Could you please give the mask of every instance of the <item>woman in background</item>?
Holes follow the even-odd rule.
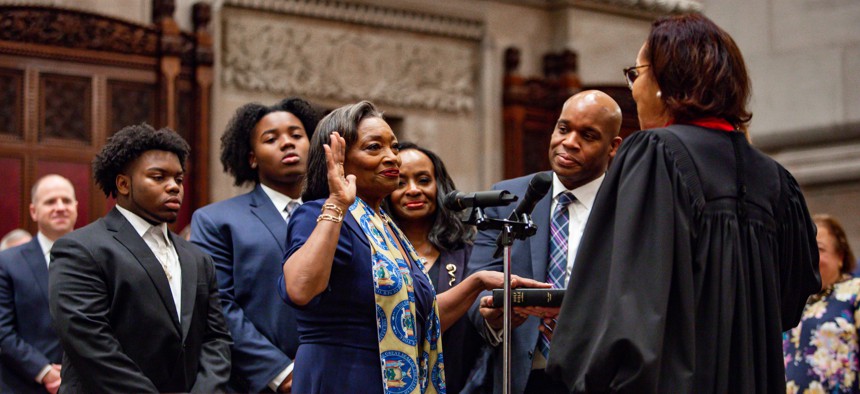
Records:
[[[419,257],[423,259],[424,269],[428,274],[437,294],[441,294],[460,282],[466,277],[465,270],[472,248],[473,227],[462,223],[458,214],[444,207],[443,198],[456,188],[441,159],[433,152],[409,142],[401,142],[399,156],[401,160],[399,186],[385,201],[386,209],[414,247]],[[445,350],[445,367],[447,388],[449,393],[468,393],[481,392],[486,388],[481,386],[486,376],[488,358],[483,351],[483,340],[467,317],[462,317],[443,334],[443,346]]]
[[[819,267],[823,289],[808,299],[799,325],[784,334],[783,345],[788,393],[820,392],[833,393],[860,393],[860,383],[858,379],[860,348],[858,333],[860,329],[860,278],[853,278],[851,274],[855,265],[855,259],[844,230],[838,221],[829,215],[820,214],[813,217],[818,229],[817,239],[819,254]]]

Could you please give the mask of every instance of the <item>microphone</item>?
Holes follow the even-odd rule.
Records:
[[[524,197],[511,214],[508,219],[518,221],[522,215],[529,214],[534,210],[535,205],[548,193],[552,185],[552,175],[548,172],[541,172],[534,176],[529,183]],[[502,233],[496,239],[497,247],[493,255],[496,259],[501,256],[503,249],[501,245]],[[531,235],[535,234],[532,231]]]
[[[443,201],[443,205],[447,208],[456,211],[460,211],[470,207],[481,207],[504,206],[516,201],[518,197],[505,190],[493,191],[484,191],[469,193],[465,193],[455,190],[446,195]]]
[[[527,190],[523,198],[508,218],[512,220],[517,220],[524,214],[530,214],[539,200],[543,198],[549,191],[552,185],[552,177],[551,173],[545,172],[541,172],[534,176],[529,183]]]

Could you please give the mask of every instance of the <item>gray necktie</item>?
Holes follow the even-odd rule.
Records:
[[[291,200],[287,205],[284,210],[286,213],[286,218],[284,218],[288,221],[294,211],[300,204],[299,202],[295,200]]]

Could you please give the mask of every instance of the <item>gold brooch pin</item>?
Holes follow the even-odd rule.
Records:
[[[453,264],[448,264],[447,263],[446,268],[450,277],[448,284],[451,287],[456,280],[455,271],[456,273],[457,267]]]

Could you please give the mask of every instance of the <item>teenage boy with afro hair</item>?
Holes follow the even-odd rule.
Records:
[[[229,375],[231,340],[222,315],[213,264],[207,255],[168,230],[167,224],[176,220],[183,196],[183,178],[189,146],[178,134],[167,128],[156,130],[146,124],[125,127],[111,137],[93,161],[94,178],[107,197],[116,197],[116,206],[104,217],[58,240],[52,248],[49,272],[50,310],[64,351],[61,393],[162,392],[215,392],[224,390]]]
[[[281,277],[283,260],[287,246],[287,224],[291,211],[301,203],[300,195],[307,168],[309,141],[319,119],[317,111],[307,102],[299,98],[288,98],[268,107],[254,102],[239,108],[229,123],[221,141],[221,162],[226,172],[232,175],[237,186],[251,183],[255,187],[249,192],[202,208],[193,213],[191,241],[210,255],[215,263],[225,316],[234,341],[232,350],[233,364],[229,389],[236,392],[288,392],[291,388],[292,363],[299,343],[294,310],[280,300],[274,287],[276,278]]]

